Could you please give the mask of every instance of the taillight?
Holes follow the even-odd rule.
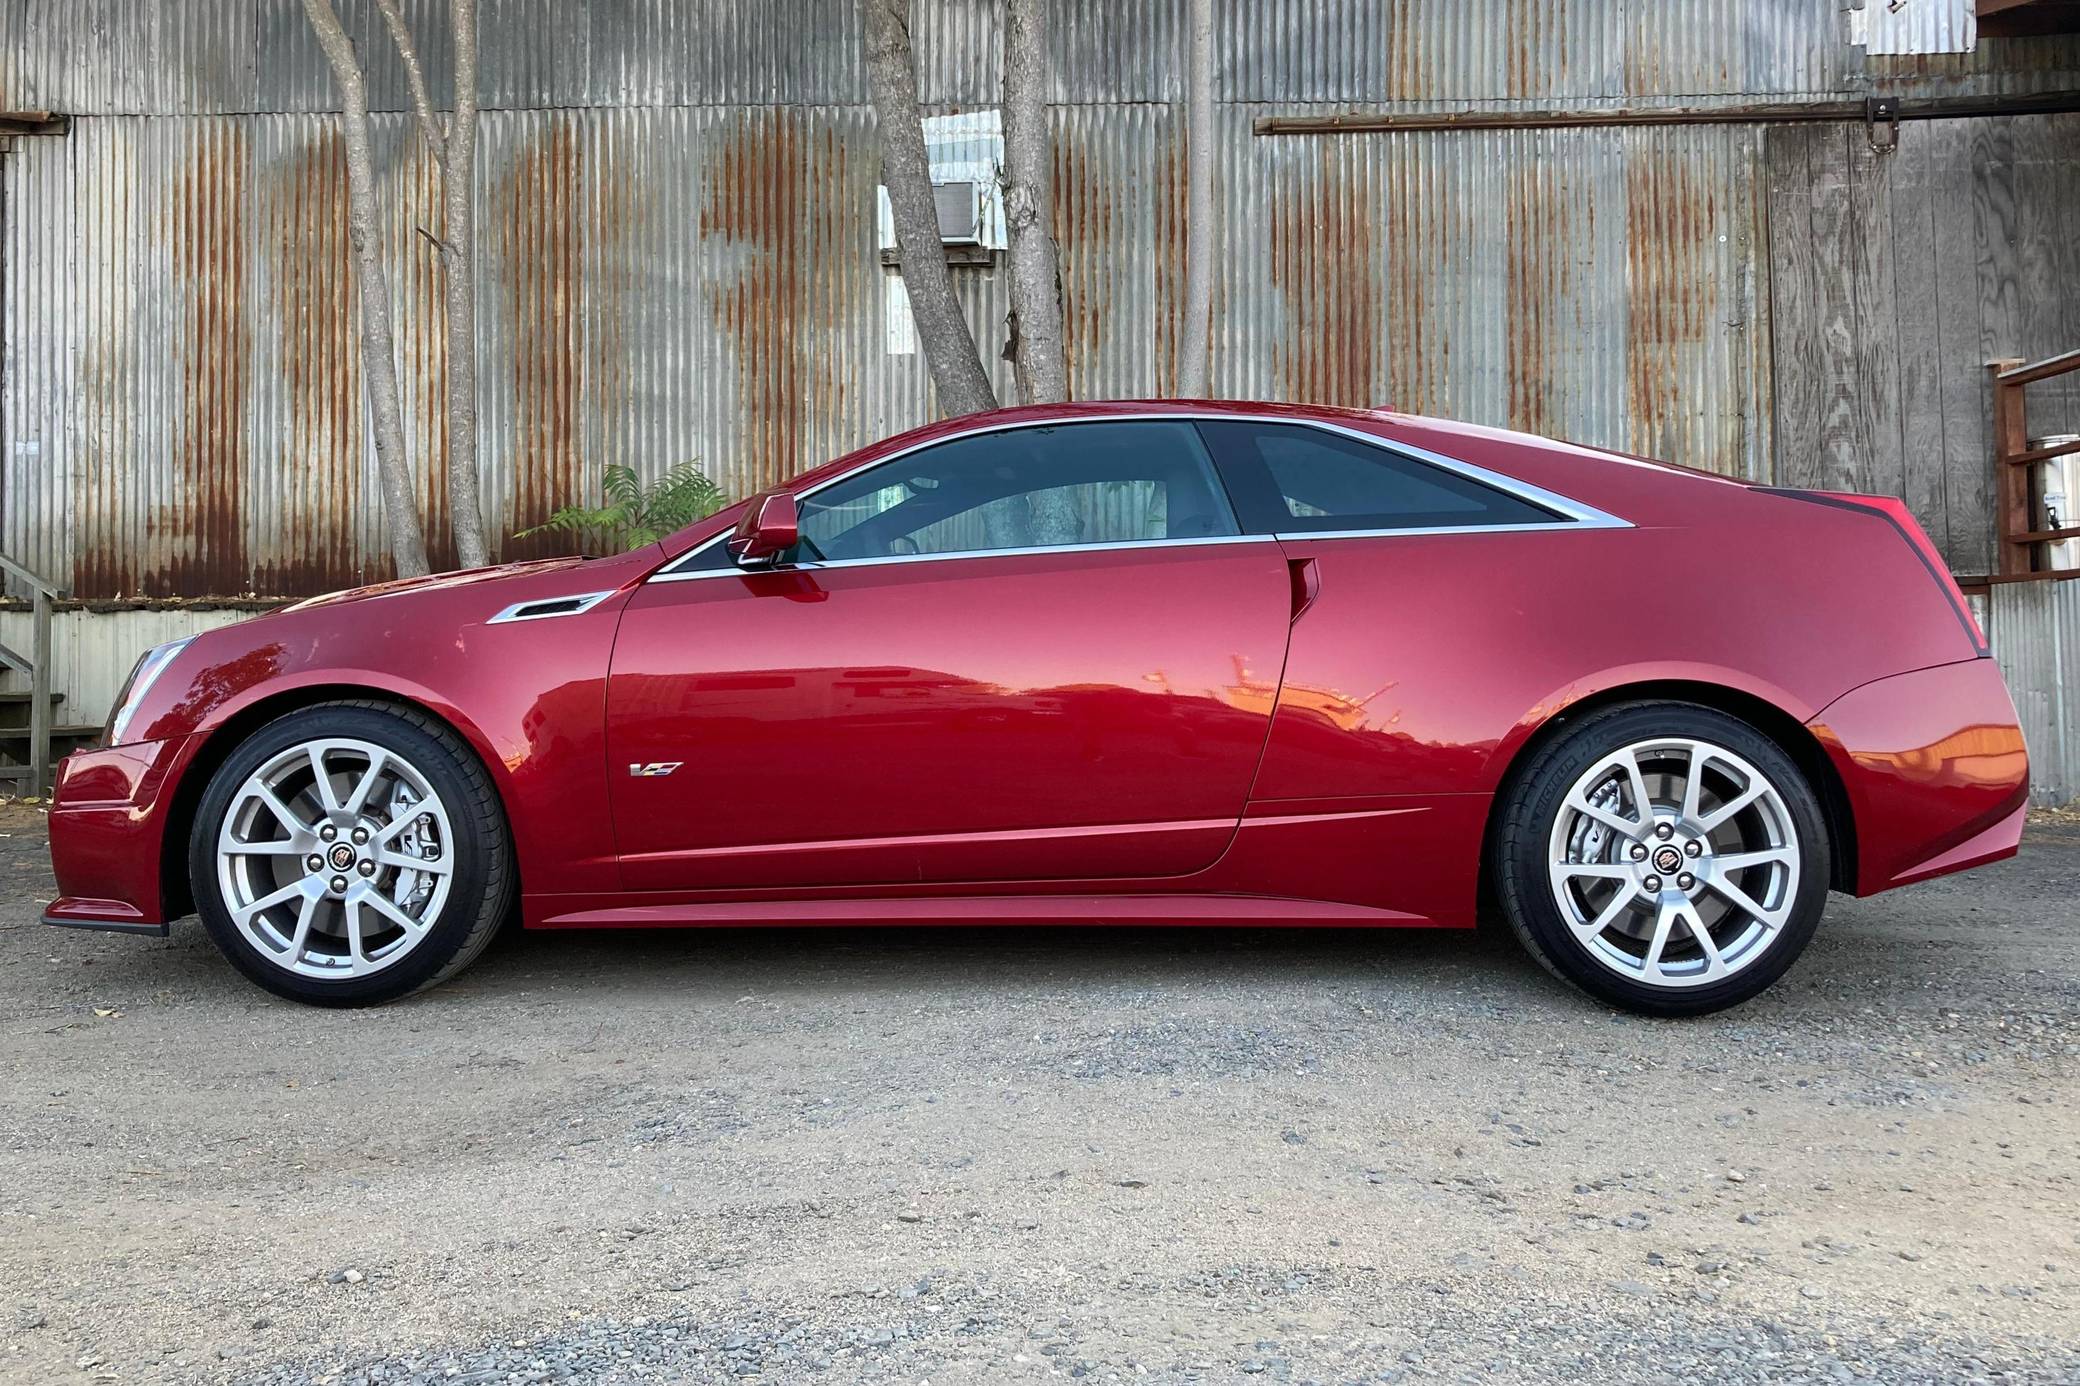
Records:
[[[1896,497],[1787,488],[1755,487],[1769,494],[1873,514],[1885,520],[1899,533],[1946,596],[1978,655],[1985,656],[1991,651],[1989,645],[1962,592],[1951,575],[1942,556],[1904,502]]]

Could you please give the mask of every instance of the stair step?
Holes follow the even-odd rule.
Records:
[[[11,705],[25,705],[33,703],[33,694],[28,691],[0,691],[0,706]],[[52,691],[48,696],[54,706],[64,701],[64,694]]]
[[[98,736],[103,729],[100,725],[74,724],[53,725],[50,730],[53,740],[89,738]],[[0,741],[27,740],[31,731],[24,727],[0,727]]]

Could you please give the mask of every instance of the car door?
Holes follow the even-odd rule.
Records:
[[[607,690],[611,796],[625,885],[633,890],[734,889],[1150,877],[1186,874],[1212,864],[1233,837],[1268,732],[1291,612],[1289,575],[1275,540],[1244,534],[1190,422],[1147,418],[989,428],[900,454],[801,495],[801,544],[766,571],[740,571],[717,543],[651,578],[624,610]]]
[[[1520,585],[1563,586],[1586,552],[1581,537],[1622,523],[1570,500],[1453,460],[1334,425],[1284,419],[1204,419],[1200,427],[1247,532],[1274,533],[1315,596],[1293,627],[1273,728],[1253,794],[1263,801],[1391,795],[1447,799],[1493,788],[1481,779],[1496,744],[1535,699],[1551,689],[1543,659],[1563,634],[1531,619],[1544,606],[1523,600]]]

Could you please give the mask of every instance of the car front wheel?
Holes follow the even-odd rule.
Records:
[[[197,909],[216,944],[245,975],[281,996],[320,1005],[367,1005],[388,1001],[448,979],[480,954],[509,910],[513,880],[512,855],[501,806],[482,764],[451,730],[417,711],[375,702],[336,702],[301,709],[267,724],[236,748],[213,776],[199,806],[190,841],[190,872]]]
[[[1498,833],[1495,873],[1503,910],[1528,951],[1557,975],[1614,1004],[1652,1015],[1700,1014],[1744,1002],[1778,979],[1808,944],[1823,909],[1830,876],[1829,840],[1820,806],[1798,766],[1768,737],[1728,714],[1684,703],[1628,704],[1594,713],[1541,749],[1514,782]]]

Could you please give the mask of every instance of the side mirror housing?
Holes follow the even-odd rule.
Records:
[[[799,511],[794,495],[784,491],[771,491],[752,496],[726,546],[735,562],[743,566],[769,563],[799,542]]]

